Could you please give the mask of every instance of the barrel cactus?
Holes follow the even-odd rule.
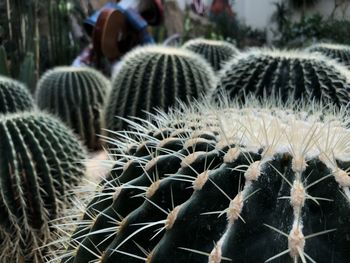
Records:
[[[282,101],[295,100],[311,100],[331,102],[336,105],[345,105],[349,102],[350,80],[350,74],[346,68],[318,54],[310,54],[305,52],[293,51],[284,51],[261,49],[263,50],[256,49],[240,55],[228,63],[220,73],[217,89],[214,93],[214,98],[220,97],[222,93],[226,93],[232,98],[236,98],[244,100],[245,95],[252,94],[258,97],[263,97],[270,96],[279,97]]]
[[[84,148],[80,144],[72,133],[59,121],[45,114],[32,112],[28,113],[12,114],[0,116],[0,218],[0,262],[31,263],[39,263],[44,262],[45,249],[39,249],[52,239],[54,235],[51,230],[51,225],[48,221],[61,217],[63,209],[68,200],[69,193],[85,173],[85,166],[82,161],[86,159]]]
[[[219,71],[222,68],[223,64],[234,57],[240,53],[237,48],[231,44],[227,42],[223,41],[210,40],[204,39],[195,39],[189,41],[185,43],[183,47],[194,52],[199,54],[205,58],[211,65],[215,71]]]
[[[156,108],[167,111],[171,107],[175,105],[177,101],[183,101],[187,102],[193,99],[199,98],[201,95],[211,91],[214,84],[214,74],[208,63],[198,55],[188,51],[176,48],[159,46],[148,46],[138,48],[126,55],[116,70],[112,82],[112,90],[107,103],[106,110],[106,125],[109,130],[120,130],[128,127],[128,122],[121,119],[130,117],[147,118],[145,111],[152,112]]]
[[[321,44],[317,44],[313,45],[306,49],[307,51],[312,52],[318,52],[332,59],[334,59],[340,63],[345,65],[349,70],[350,68],[350,46],[346,45],[335,44],[325,43],[319,43]]]
[[[59,258],[65,263],[83,263],[90,262],[113,263],[147,262],[194,263],[243,262],[247,263],[266,262],[293,263],[297,262],[344,263],[350,259],[350,176],[350,133],[346,126],[346,121],[341,112],[334,114],[327,110],[318,111],[315,103],[308,107],[299,106],[294,110],[254,103],[240,107],[233,104],[220,107],[206,106],[191,107],[168,115],[157,115],[155,123],[130,133],[119,133],[124,140],[118,143],[125,146],[124,157],[117,162],[114,172],[101,184],[101,190],[87,207],[85,215],[67,246],[68,251]],[[135,133],[138,134],[139,141],[135,143]]]
[[[93,69],[85,67],[57,67],[48,71],[42,76],[37,85],[36,96],[37,103],[39,108],[60,117],[63,122],[70,127],[78,134],[81,140],[84,141],[88,148],[94,150],[100,148],[100,141],[98,136],[103,134],[104,123],[104,119],[102,115],[104,102],[107,94],[110,88],[110,82],[100,73]]]
[[[32,98],[30,94],[25,86],[19,82],[4,76],[0,76],[0,114],[14,113],[19,112],[25,111],[29,111],[34,109],[34,103]]]

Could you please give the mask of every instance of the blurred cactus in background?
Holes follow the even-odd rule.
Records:
[[[79,49],[79,41],[84,40],[84,34],[77,25],[78,17],[85,14],[78,0],[48,0],[44,1],[34,0],[10,0],[0,0],[0,10],[1,14],[0,21],[0,74],[8,75],[16,78],[27,84],[28,88],[32,91],[41,72],[56,65],[70,64]]]

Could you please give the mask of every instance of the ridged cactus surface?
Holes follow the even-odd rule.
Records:
[[[75,137],[61,122],[45,114],[33,112],[0,116],[0,230],[0,262],[29,263],[39,263],[44,262],[45,249],[40,248],[54,238],[49,221],[62,216],[62,211],[69,195],[69,191],[80,181],[85,172],[85,167],[81,162],[86,159],[84,150]]]
[[[14,113],[19,112],[25,111],[29,111],[34,109],[34,103],[32,97],[25,86],[19,82],[4,76],[0,76],[0,114]]]
[[[155,108],[167,111],[171,107],[179,101],[187,102],[198,98],[202,95],[212,90],[214,83],[214,74],[208,63],[198,55],[183,49],[159,46],[148,46],[138,48],[126,55],[116,70],[112,82],[112,90],[107,103],[106,112],[106,125],[108,129],[116,131],[127,127],[129,125],[119,117],[128,118],[132,116],[140,118],[147,118],[145,111],[152,112]]]
[[[215,98],[220,97],[222,92],[233,98],[243,99],[248,93],[258,97],[279,97],[282,101],[295,100],[303,100],[307,101],[312,100],[330,102],[338,106],[345,105],[349,102],[350,82],[350,73],[345,67],[327,59],[322,55],[296,51],[284,51],[261,49],[263,50],[253,50],[243,54],[230,61],[220,73],[217,89],[214,94]]]
[[[125,146],[124,157],[117,162],[114,172],[101,184],[101,190],[87,207],[84,217],[73,235],[61,262],[72,263],[100,262],[105,263],[155,262],[160,263],[199,263],[240,262],[244,263],[275,262],[285,263],[308,262],[328,263],[332,262],[345,263],[350,261],[350,176],[350,133],[341,114],[331,114],[317,110],[315,104],[296,110],[278,109],[272,106],[250,105],[239,107],[232,104],[218,108],[209,106],[192,107],[176,113],[156,117],[158,126],[151,125],[137,130],[139,141],[135,143],[135,133],[130,133],[130,140],[125,138],[126,133],[120,133],[122,140],[117,144]]]
[[[94,150],[101,147],[98,135],[103,134],[104,120],[102,113],[105,100],[110,88],[110,83],[103,75],[94,69],[83,67],[58,67],[46,72],[41,78],[37,86],[36,97],[37,103],[40,109],[45,110],[61,118],[62,121],[74,130],[90,149]]]
[[[189,41],[185,43],[183,47],[194,52],[199,54],[205,58],[211,65],[215,71],[219,71],[226,62],[234,57],[240,53],[237,48],[231,44],[227,42],[223,41],[212,40],[202,39],[195,39]]]
[[[310,46],[307,50],[307,51],[312,52],[318,52],[332,59],[334,59],[340,63],[345,65],[349,70],[350,68],[350,46],[346,45],[335,44],[325,43],[319,43],[321,44],[317,44]]]

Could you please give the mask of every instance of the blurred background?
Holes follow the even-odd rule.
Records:
[[[309,45],[314,42],[323,41],[350,44],[350,22],[346,19],[350,17],[350,0],[200,0],[163,0],[164,20],[161,25],[150,28],[150,33],[158,44],[175,37],[179,44],[196,37],[225,40],[233,43],[240,48],[265,45],[270,46],[293,48]],[[37,79],[46,69],[61,65],[70,65],[74,58],[92,41],[82,27],[83,20],[109,1],[103,0],[0,0],[0,74],[7,75],[20,80],[25,83],[31,88],[35,87]]]

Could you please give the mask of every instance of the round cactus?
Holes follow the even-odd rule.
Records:
[[[344,105],[349,102],[350,80],[350,74],[346,68],[334,62],[327,60],[323,55],[294,51],[282,51],[261,49],[263,50],[253,50],[241,55],[230,61],[220,73],[217,89],[214,93],[214,98],[220,97],[222,93],[226,93],[231,98],[237,98],[243,100],[247,94],[252,94],[258,97],[272,96],[279,97],[282,101],[293,100],[311,100],[331,102],[336,105]]]
[[[90,149],[94,150],[100,148],[100,141],[98,135],[103,134],[102,130],[104,126],[104,119],[102,115],[103,107],[106,95],[109,91],[110,85],[109,81],[100,73],[94,69],[83,67],[58,67],[48,71],[42,76],[37,85],[36,96],[37,103],[40,109],[45,110],[61,118],[64,123],[73,129]]]
[[[34,103],[32,98],[30,94],[25,86],[19,82],[9,78],[0,75],[0,114],[14,113],[19,112],[25,111],[29,111],[34,109]]]
[[[59,121],[45,114],[33,112],[29,113],[13,114],[0,116],[0,229],[0,262],[40,263],[44,261],[45,249],[39,249],[53,238],[52,230],[49,221],[61,217],[69,193],[85,173],[85,165],[81,162],[86,159],[85,151],[72,133]]]
[[[124,158],[120,159],[113,172],[101,186],[101,191],[87,207],[85,215],[72,237],[66,254],[61,257],[64,263],[82,263],[91,262],[112,263],[149,262],[190,263],[244,262],[248,263],[265,262],[330,262],[347,262],[350,257],[350,175],[350,134],[341,112],[334,115],[325,111],[318,111],[316,105],[296,110],[283,109],[255,104],[240,107],[233,105],[222,107],[200,106],[156,117],[157,128],[153,124],[130,133],[131,137],[118,143],[126,146],[131,143],[131,147],[125,147]],[[136,132],[140,141],[134,145]],[[123,139],[128,133],[119,133]]]
[[[223,41],[219,41],[203,39],[195,39],[189,41],[185,43],[183,47],[194,52],[199,54],[205,58],[211,65],[215,71],[219,71],[222,67],[224,63],[231,59],[239,54],[238,49],[231,44],[227,42]]]
[[[208,63],[198,55],[188,51],[176,48],[157,46],[148,46],[138,48],[126,55],[123,60],[117,68],[112,83],[112,91],[107,103],[106,112],[106,125],[109,130],[120,130],[126,128],[128,123],[121,119],[130,117],[145,118],[146,116],[145,111],[151,112],[156,108],[167,111],[171,107],[175,105],[177,101],[182,101],[186,102],[200,97],[201,95],[211,91],[214,84],[214,74]]]
[[[321,44],[317,44],[313,45],[306,49],[307,51],[312,52],[318,52],[324,55],[329,58],[335,59],[338,62],[344,65],[348,68],[350,69],[350,46],[346,45],[335,44],[323,43],[319,43]]]

